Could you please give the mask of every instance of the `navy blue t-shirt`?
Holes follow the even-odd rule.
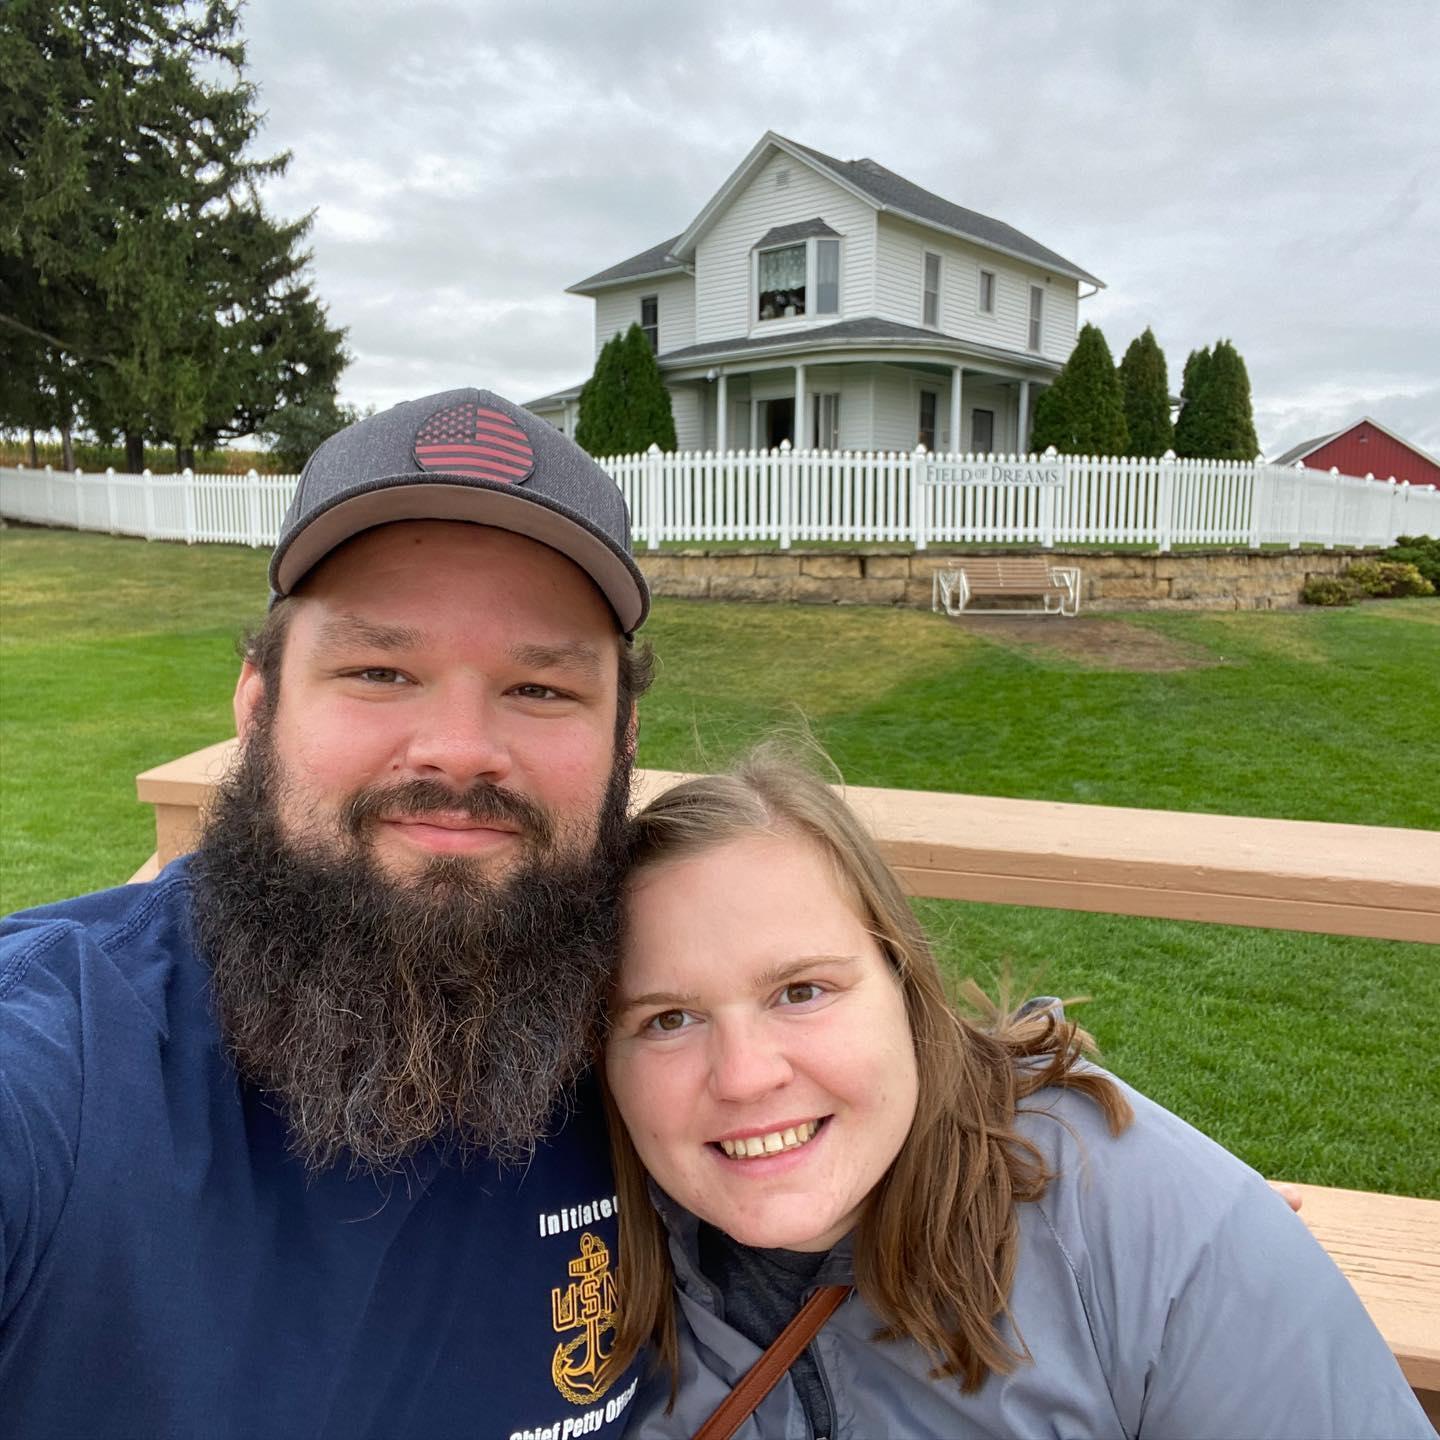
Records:
[[[620,1433],[634,1383],[600,1364],[612,1341],[618,1220],[603,1119],[593,1083],[582,1086],[574,1115],[527,1167],[457,1166],[424,1154],[405,1176],[347,1178],[345,1166],[313,1176],[287,1154],[285,1122],[236,1072],[223,1048],[190,924],[190,883],[183,859],[148,885],[130,886],[10,917],[0,932],[0,1429],[8,1437],[451,1437],[557,1440]]]

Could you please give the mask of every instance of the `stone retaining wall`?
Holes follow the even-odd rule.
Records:
[[[756,602],[846,603],[930,608],[933,571],[971,556],[1016,552],[948,551],[942,547],[909,554],[858,545],[844,550],[796,547],[787,552],[757,548],[713,553],[702,548],[659,554],[642,552],[636,557],[656,596]],[[1167,554],[1057,550],[1049,552],[1055,563],[1079,567],[1082,578],[1082,608],[1100,611],[1161,609],[1226,610],[1283,608],[1298,605],[1300,592],[1308,576],[1337,574],[1356,559],[1376,552],[1354,549],[1316,552],[1207,550]]]

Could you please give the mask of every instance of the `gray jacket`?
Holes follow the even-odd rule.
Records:
[[[1400,1370],[1352,1289],[1300,1220],[1254,1171],[1177,1118],[1129,1089],[1136,1122],[1118,1141],[1110,1138],[1097,1108],[1070,1090],[1050,1089],[1033,1096],[1019,1127],[1060,1174],[1040,1202],[1020,1206],[1020,1250],[1006,1338],[1021,1336],[1033,1359],[966,1396],[954,1379],[931,1379],[931,1362],[912,1342],[876,1343],[877,1318],[856,1293],[814,1341],[836,1421],[832,1440],[879,1440],[883,1437],[1116,1437],[1333,1437],[1434,1440],[1434,1434]],[[718,1297],[696,1267],[696,1219],[661,1197],[677,1277],[682,1372],[676,1409],[667,1417],[668,1377],[653,1374],[634,1398],[627,1437],[690,1437],[757,1357],[759,1350],[718,1315]],[[738,1433],[737,1440],[810,1440],[804,1412],[787,1378]],[[842,1244],[830,1257],[816,1283],[850,1280],[849,1252]]]

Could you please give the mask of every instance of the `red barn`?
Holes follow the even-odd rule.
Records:
[[[1286,466],[1302,461],[1307,468],[1328,471],[1333,467],[1343,474],[1362,477],[1372,473],[1377,480],[1407,481],[1412,485],[1440,485],[1440,463],[1367,417],[1344,429],[1307,441],[1291,449],[1272,463]]]

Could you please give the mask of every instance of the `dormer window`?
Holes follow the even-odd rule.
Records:
[[[840,263],[840,236],[823,221],[818,219],[777,227],[766,234],[755,246],[755,320],[760,321],[793,319],[810,315],[839,315]]]
[[[758,252],[759,320],[804,316],[806,312],[807,277],[807,245],[801,243]]]

